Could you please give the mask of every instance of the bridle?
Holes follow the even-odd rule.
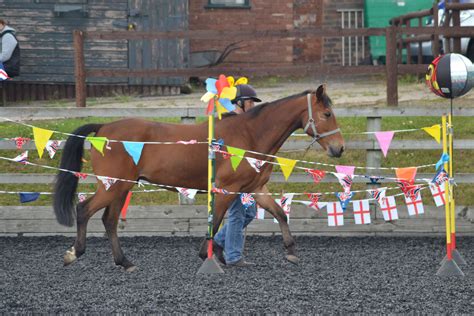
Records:
[[[313,138],[311,143],[308,147],[312,146],[315,142],[322,138],[335,134],[340,132],[340,128],[335,129],[321,134],[318,133],[316,127],[316,122],[313,117],[311,103],[311,93],[307,93],[308,114],[308,120],[306,125],[304,128],[304,132],[308,134],[307,130],[311,127],[313,134]]]

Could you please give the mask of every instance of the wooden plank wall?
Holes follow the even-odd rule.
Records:
[[[443,235],[445,230],[444,207],[425,206],[425,214],[417,216],[408,216],[406,206],[399,200],[397,206],[400,219],[392,222],[385,222],[379,209],[371,211],[372,224],[366,225],[355,225],[351,207],[344,214],[344,226],[336,227],[328,227],[326,209],[317,212],[307,207],[293,203],[290,215],[290,229],[294,235],[309,234],[346,236],[359,235]],[[204,236],[207,230],[207,207],[202,205],[173,205],[171,206],[130,206],[125,223],[121,221],[119,227],[119,235],[123,236],[144,235],[186,236]],[[0,206],[0,235],[61,235],[74,236],[76,230],[75,226],[70,228],[58,224],[51,207],[45,206]],[[457,232],[461,235],[474,235],[474,207],[461,207],[456,208],[457,220]],[[254,220],[248,227],[248,234],[280,234],[280,229],[269,213],[265,213],[265,220]],[[102,211],[98,211],[91,219],[88,226],[88,235],[101,235],[105,232],[101,219]]]

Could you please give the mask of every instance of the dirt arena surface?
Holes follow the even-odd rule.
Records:
[[[355,313],[474,314],[474,237],[458,238],[459,250],[469,265],[461,267],[466,276],[462,278],[440,278],[435,275],[444,252],[444,238],[418,237],[362,237],[352,238],[300,236],[296,238],[301,264],[296,266],[284,260],[281,237],[248,237],[246,243],[247,259],[258,264],[251,268],[224,268],[225,275],[196,275],[202,263],[197,254],[201,239],[189,237],[121,237],[124,252],[138,267],[137,271],[128,274],[113,264],[108,239],[97,237],[88,238],[87,251],[78,261],[64,268],[61,260],[65,251],[73,242],[73,238],[59,237],[1,237],[0,283],[0,311],[4,314],[40,313],[45,314],[70,313],[100,314],[107,313],[184,313],[188,314],[207,313],[267,313],[342,314]]]

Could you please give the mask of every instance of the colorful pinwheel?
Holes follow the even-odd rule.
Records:
[[[244,77],[239,78],[236,82],[232,76],[226,77],[225,75],[221,74],[217,80],[212,78],[206,79],[206,88],[207,92],[201,97],[201,101],[208,103],[208,106],[206,112],[207,116],[213,112],[215,106],[220,120],[222,113],[235,110],[235,105],[232,104],[231,100],[235,99],[237,92],[236,86],[242,84],[247,84],[248,79]]]

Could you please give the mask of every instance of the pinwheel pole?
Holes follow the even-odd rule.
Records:
[[[213,100],[215,105],[208,115],[208,185],[208,225],[207,240],[208,244],[207,257],[206,259],[198,271],[198,274],[211,274],[224,273],[224,272],[216,260],[213,256],[213,226],[214,204],[215,193],[213,191],[215,179],[215,154],[212,148],[212,143],[214,139],[214,128],[215,112],[218,97],[216,95]]]

